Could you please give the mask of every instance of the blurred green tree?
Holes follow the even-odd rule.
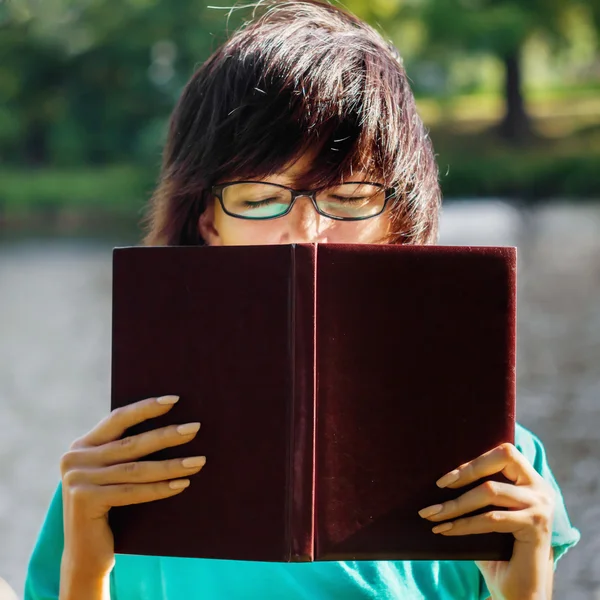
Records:
[[[202,0],[0,0],[0,161],[11,164],[71,166],[115,162],[136,162],[155,168],[159,160],[169,112],[192,72],[226,36],[226,23],[231,30],[250,14],[248,10],[233,11],[229,19],[227,7],[238,2],[241,6],[254,0],[210,0],[216,7],[210,7]],[[399,26],[412,22],[420,40],[418,55],[437,64],[454,58],[453,52],[486,53],[499,57],[505,65],[506,113],[500,128],[506,138],[519,141],[531,130],[523,96],[521,62],[522,46],[537,32],[542,32],[559,47],[565,37],[563,22],[569,11],[578,7],[600,24],[600,0],[343,0],[344,6],[373,23],[383,23],[387,36],[398,36]],[[402,51],[407,39],[394,39]]]
[[[576,10],[585,11],[589,19],[594,22],[596,31],[600,28],[600,0],[344,0],[346,6],[367,20],[384,22],[388,30],[396,20],[419,20],[423,26],[422,55],[441,60],[451,51],[463,51],[467,53],[487,53],[500,59],[504,67],[503,93],[505,101],[505,113],[498,131],[508,140],[517,143],[525,141],[532,135],[532,125],[526,109],[523,90],[522,59],[524,46],[532,36],[542,34],[554,50],[560,50],[566,42],[568,35],[565,24],[570,13]]]
[[[51,161],[59,166],[137,159],[155,164],[160,160],[161,141],[165,131],[166,119],[181,89],[195,68],[210,52],[216,39],[223,35],[224,14],[210,9],[200,0],[56,0],[46,3],[29,3],[23,0],[4,3],[0,21],[0,139],[0,156],[4,162],[40,165]]]

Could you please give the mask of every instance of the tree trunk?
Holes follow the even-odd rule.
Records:
[[[515,51],[503,57],[505,69],[505,81],[504,86],[505,104],[506,108],[504,116],[499,128],[500,133],[506,140],[517,144],[526,142],[533,134],[532,124],[529,116],[526,110],[525,105],[522,88],[522,74],[520,58],[520,49],[516,49]]]

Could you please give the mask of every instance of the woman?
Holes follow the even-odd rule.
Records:
[[[152,245],[232,245],[330,242],[432,244],[436,242],[440,204],[438,173],[431,144],[417,111],[398,53],[364,22],[317,0],[285,3],[271,2],[259,17],[238,32],[193,75],[173,112],[160,182],[152,200],[145,243]],[[198,434],[199,423],[166,428],[119,440],[131,425],[164,414],[182,397],[148,398],[111,414],[72,446],[62,459],[62,483],[54,498],[31,559],[26,586],[26,600],[117,599],[274,599],[457,598],[519,600],[550,598],[555,561],[580,538],[571,525],[540,441],[526,429],[517,426],[516,447],[505,443],[448,474],[436,483],[456,490],[456,500],[443,506],[425,507],[420,513],[439,535],[475,535],[493,531],[513,533],[515,540],[513,556],[509,562],[364,561],[286,564],[123,556],[116,557],[106,515],[112,506],[149,502],[184,492],[205,464],[205,457],[190,457],[184,461],[144,462],[141,458],[163,447],[185,444]],[[461,487],[500,471],[513,483],[482,484],[464,495]],[[461,519],[461,515],[494,504],[511,509]],[[313,194],[294,194],[292,190],[318,190]],[[436,527],[434,523],[451,519],[451,523]]]

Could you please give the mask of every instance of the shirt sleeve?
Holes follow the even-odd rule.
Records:
[[[24,600],[58,600],[60,585],[60,572],[61,562],[64,545],[63,514],[62,486],[60,482],[53,496],[31,556],[28,566],[25,583]],[[117,600],[116,590],[114,584],[114,574],[111,573],[110,582],[111,600]]]
[[[580,540],[580,531],[571,524],[562,493],[554,476],[548,462],[545,449],[540,439],[528,429],[517,423],[515,433],[515,445],[525,456],[536,470],[552,487],[555,492],[555,510],[552,533],[552,546],[554,550],[554,569],[556,570],[558,560],[572,547]],[[490,595],[482,575],[482,584],[480,592],[480,600],[486,600]]]

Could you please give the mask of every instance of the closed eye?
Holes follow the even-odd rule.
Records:
[[[331,198],[337,200],[341,202],[345,202],[349,203],[354,202],[366,200],[368,200],[368,197],[346,197],[334,195],[332,195]]]
[[[247,200],[243,202],[245,206],[260,206],[265,205],[281,199],[279,199],[275,197],[271,197],[273,198],[268,198],[261,200]]]

